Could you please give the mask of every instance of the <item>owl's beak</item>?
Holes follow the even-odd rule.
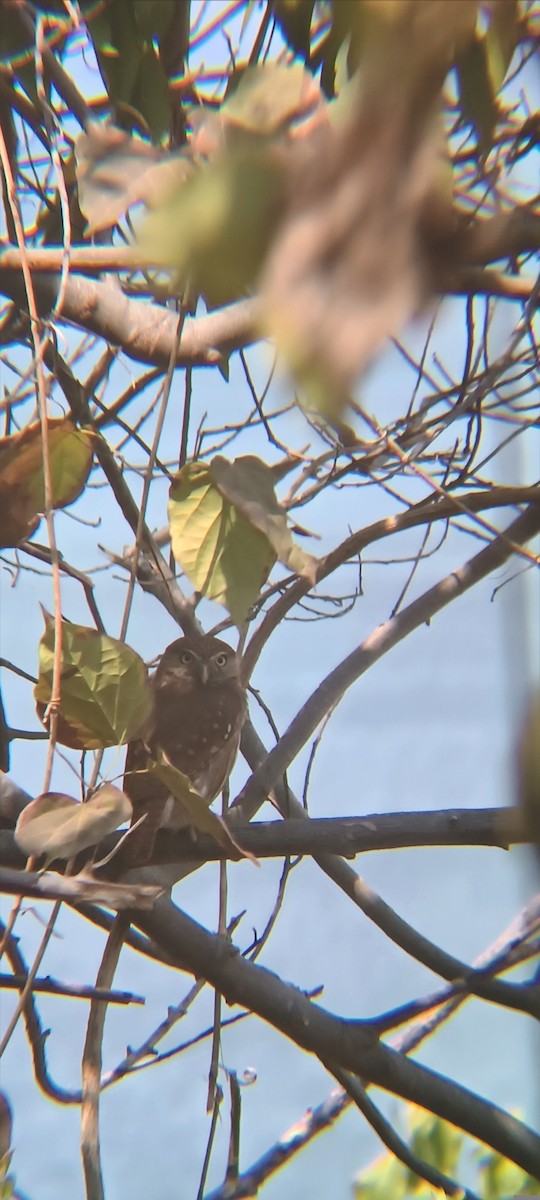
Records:
[[[200,681],[205,686],[208,682],[209,674],[208,665],[205,661],[198,660],[197,665],[197,669]]]

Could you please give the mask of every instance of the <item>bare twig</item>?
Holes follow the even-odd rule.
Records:
[[[87,1200],[104,1200],[104,1193],[100,1154],[99,1125],[99,1101],[102,1055],[102,1039],[107,1006],[105,1002],[91,1001],[82,1065],[81,1147]],[[96,980],[96,988],[110,990],[129,921],[122,915],[116,919],[108,939]]]

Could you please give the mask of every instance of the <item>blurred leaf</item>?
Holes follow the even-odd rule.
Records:
[[[6,1175],[3,1179],[0,1173],[0,1200],[19,1200],[19,1193],[15,1193],[15,1179]],[[9,1168],[11,1158],[11,1154],[6,1161],[0,1161],[0,1172],[6,1172]]]
[[[49,792],[38,797],[23,810],[18,819],[14,834],[17,845],[28,857],[45,855],[47,865],[56,859],[69,860],[86,847],[96,845],[107,835],[131,818],[132,806],[127,796],[112,784],[107,784],[97,790],[87,802],[83,803],[65,794]]]
[[[407,1122],[412,1131],[410,1142],[412,1152],[421,1160],[433,1166],[444,1174],[455,1176],[465,1149],[471,1146],[470,1139],[465,1137],[461,1130],[410,1103],[407,1107]],[[388,1153],[379,1157],[369,1167],[358,1172],[354,1182],[354,1200],[414,1200],[433,1200],[433,1196],[443,1195]],[[473,1154],[479,1162],[477,1183],[473,1190],[484,1200],[507,1200],[510,1196],[539,1194],[540,1184],[506,1159],[482,1146],[478,1146]],[[465,1193],[457,1192],[456,1200]]]
[[[267,138],[275,135],[296,118],[303,116],[320,99],[320,91],[311,74],[299,64],[266,63],[249,67],[243,71],[235,89],[221,106],[220,113],[226,124],[234,124],[251,133]]]
[[[353,1187],[353,1200],[409,1200],[410,1195],[408,1187],[407,1171],[403,1166],[393,1155],[387,1154],[377,1159],[366,1169],[358,1173],[354,1180]]]
[[[489,12],[489,24],[485,35],[487,66],[494,97],[500,91],[505,79],[518,41],[520,29],[519,22],[520,18],[518,0],[492,0]]]
[[[310,33],[314,4],[314,0],[273,0],[273,11],[287,45],[297,54],[305,60],[310,56]]]
[[[535,842],[540,850],[540,693],[536,693],[530,700],[521,734],[518,752],[518,794],[528,828]]]
[[[188,279],[195,290],[203,294],[211,306],[226,304],[243,294],[254,284],[277,222],[282,196],[282,170],[275,161],[260,151],[240,152],[219,158],[189,177],[183,186],[173,192],[158,209],[145,219],[140,235],[142,244],[155,259],[166,268],[177,271],[182,285]]]
[[[409,1108],[412,1129],[411,1144],[411,1149],[418,1158],[435,1167],[444,1173],[451,1176],[455,1173],[462,1151],[464,1139],[462,1133],[454,1126],[420,1109]],[[417,1176],[411,1173],[411,1178],[416,1180]]]
[[[138,654],[122,642],[90,628],[63,621],[62,632],[62,656],[61,695],[58,722],[58,739],[60,743],[78,749],[95,749],[123,744],[136,736],[151,712],[152,700],[145,666]],[[39,655],[39,677],[34,691],[39,716],[43,717],[51,696],[54,655],[54,623],[52,617],[44,612],[45,630],[40,642]]]
[[[222,819],[208,807],[207,802],[191,787],[189,778],[167,761],[150,763],[148,769],[153,773],[169,788],[172,794],[180,803],[191,825],[203,832],[211,835],[221,845],[235,857],[245,857],[258,866],[259,862],[252,853],[243,849],[235,839]]]
[[[41,430],[40,422],[35,422],[18,433],[0,440],[0,546],[13,546],[31,535],[36,529],[45,504]],[[48,420],[48,437],[54,508],[63,508],[74,502],[83,491],[92,463],[92,434],[88,431],[77,429],[69,418],[52,419]]]
[[[192,169],[186,155],[180,154],[165,155],[147,142],[126,133],[115,126],[92,122],[77,140],[75,148],[79,201],[80,207],[87,219],[89,235],[115,224],[133,203],[143,202],[149,205],[158,204],[170,188],[183,182]]]
[[[316,582],[317,560],[305,552],[294,542],[288,524],[286,512],[277,501],[274,490],[274,478],[271,469],[256,456],[242,456],[231,463],[221,456],[215,456],[211,463],[211,475],[221,494],[257,529],[267,538],[274,550],[278,559],[291,570],[308,579],[312,585]]]
[[[191,463],[183,467],[174,480],[170,489],[169,514],[173,552],[176,560],[186,573],[196,590],[225,606],[237,623],[243,620],[269,574],[276,556],[266,537],[257,529],[227,500],[222,496],[213,479],[210,467],[201,463]]]
[[[12,1116],[11,1107],[5,1093],[0,1090],[0,1162],[6,1158],[9,1154],[12,1138]]]
[[[478,1169],[482,1200],[508,1200],[508,1197],[515,1197],[523,1195],[538,1195],[540,1191],[540,1180],[534,1179],[513,1163],[495,1152],[484,1147],[475,1154],[479,1161]]]
[[[466,50],[457,64],[457,71],[461,108],[465,121],[471,124],[476,134],[479,152],[484,158],[490,152],[493,142],[493,135],[499,115],[496,99],[490,80],[486,55],[486,42],[484,38],[477,38]]]
[[[449,67],[474,34],[477,6],[472,0],[457,5],[453,0],[401,0],[392,4],[362,2],[347,9],[364,15],[364,44],[348,118],[334,127],[319,122],[311,136],[296,144],[287,164],[287,206],[259,278],[268,332],[274,337],[314,402],[330,415],[340,414],[356,376],[406,321],[418,314],[452,260],[449,248],[456,221],[450,198],[440,185],[441,129],[439,116],[441,91]]]

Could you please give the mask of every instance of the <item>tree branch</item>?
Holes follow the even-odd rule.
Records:
[[[229,1004],[243,1005],[278,1029],[299,1046],[321,1059],[334,1061],[345,1070],[396,1095],[419,1104],[489,1145],[534,1176],[540,1171],[540,1137],[507,1113],[447,1079],[404,1057],[376,1040],[376,1026],[368,1022],[342,1020],[308,999],[303,993],[268,970],[245,960],[226,938],[211,934],[168,901],[160,900],[152,913],[137,914],[134,920],[141,929],[171,955],[181,954],[183,967],[197,977],[204,977],[223,994]]]
[[[237,349],[247,346],[261,337],[258,327],[259,305],[256,300],[245,300],[194,319],[187,319],[180,342],[177,348],[178,316],[159,304],[126,297],[117,283],[107,280],[93,280],[80,276],[69,275],[63,297],[62,320],[67,321],[120,347],[127,356],[138,361],[167,368],[174,354],[176,366],[215,366]],[[37,272],[33,276],[35,294],[41,316],[46,317],[54,307],[59,285],[59,277]],[[20,272],[5,268],[0,259],[0,292],[9,297],[24,311],[25,307],[25,292]]]
[[[508,543],[524,544],[540,532],[540,505],[532,505],[480,552],[378,628],[324,679],[293,720],[280,740],[253,774],[235,800],[233,805],[247,816],[257,809],[272,789],[276,781],[294,760],[326,714],[338,703],[348,688],[380,658],[421,625],[429,622],[437,613],[507,561],[514,551]]]

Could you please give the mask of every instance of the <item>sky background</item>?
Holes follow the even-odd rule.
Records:
[[[538,583],[515,562],[452,605],[379,661],[344,697],[327,728],[314,762],[309,791],[310,813],[316,817],[513,803],[515,745],[525,699],[538,674]],[[291,873],[283,913],[261,958],[262,963],[305,990],[323,985],[322,1005],[344,1017],[369,1017],[433,990],[439,981],[395,947],[306,859]],[[107,1200],[177,1199],[196,1195],[208,1130],[205,1114],[209,1041],[156,1068],[147,1069],[103,1094],[101,1132]],[[369,884],[413,926],[469,963],[500,935],[527,901],[533,877],[528,851],[451,848],[367,853],[354,864]],[[390,614],[411,566],[376,561],[417,552],[421,532],[367,550],[362,567],[362,594],[350,614],[326,622],[288,621],[280,626],[263,653],[253,678],[282,732],[323,677]],[[415,1057],[535,1123],[537,1118],[536,1044],[525,1018],[472,999]],[[294,1123],[328,1096],[334,1084],[319,1065],[257,1019],[250,1018],[223,1032],[223,1063],[239,1075],[253,1067],[257,1081],[243,1090],[241,1169],[245,1169]],[[14,1107],[14,1169],[20,1190],[34,1200],[83,1199],[79,1151],[79,1111],[54,1105],[37,1090],[21,1024],[1,1062],[0,1083]],[[301,1191],[313,1200],[348,1200],[353,1174],[379,1152],[379,1142],[352,1109],[264,1187],[267,1200],[295,1200]],[[114,985],[145,994],[145,1008],[109,1009],[104,1040],[104,1069],[112,1068],[130,1045],[138,1045],[191,987],[192,979],[124,952]],[[43,574],[13,578],[4,561],[0,565],[0,654],[33,674],[42,627],[39,601],[52,608],[51,581]],[[96,543],[117,554],[133,539],[104,488],[90,488],[75,509],[80,517],[102,522],[97,531],[57,514],[59,544],[68,561],[84,570],[108,563]],[[39,1001],[51,1074],[61,1086],[77,1088],[88,1005],[60,997]],[[64,909],[41,972],[72,983],[93,983],[103,950],[104,935]],[[313,552],[324,553],[348,533],[392,510],[378,488],[333,491],[309,510],[309,524],[322,535]],[[247,910],[235,937],[242,948],[261,931],[273,907],[282,864],[270,860],[257,871],[248,863],[231,865],[229,913]],[[213,370],[194,375],[194,428],[205,411],[210,425],[242,420],[250,405],[238,360],[233,357],[229,385]],[[403,410],[403,396],[415,378],[391,346],[361,385],[362,402],[383,424]],[[154,599],[136,592],[127,640],[148,662],[180,632]],[[437,554],[423,562],[407,597],[410,601],[477,551],[479,544],[470,534],[452,531]],[[200,922],[214,929],[217,921],[217,869],[209,865],[177,886],[174,899]],[[432,349],[459,377],[464,350],[459,300],[443,304]],[[99,605],[108,632],[117,636],[126,590],[126,578],[111,569],[95,574]],[[42,789],[44,745],[20,741],[13,745],[11,776],[33,795]],[[532,433],[525,452],[514,442],[496,466],[501,482],[536,482],[539,442]],[[5,696],[11,725],[37,729],[30,684],[4,671]],[[171,1034],[164,1048],[184,1042],[212,1021],[212,993],[209,988]],[[40,943],[47,907],[26,906],[17,927],[28,962]],[[178,371],[162,443],[163,457],[177,453],[183,391],[182,373]],[[502,350],[518,317],[518,308],[501,302],[492,329],[492,353]],[[63,611],[70,620],[90,623],[80,586],[68,579],[62,585]],[[217,1186],[222,1177],[229,1133],[225,1105],[208,1186]],[[153,487],[147,523],[158,528],[166,522],[165,484]],[[278,427],[290,445],[302,446],[307,430],[296,412]],[[111,375],[107,400],[124,388],[135,366],[124,359]],[[270,368],[267,348],[247,352],[256,379],[261,386]],[[270,409],[291,400],[291,386],[279,371],[269,396]],[[291,766],[289,783],[301,796],[310,745]],[[78,795],[72,770],[59,760],[53,784]],[[233,453],[265,452],[257,432],[246,431]],[[429,316],[407,332],[407,346],[419,352]],[[223,617],[219,607],[203,602],[198,613],[208,629]],[[334,590],[354,588],[358,569],[350,566],[331,584]],[[239,759],[230,785],[233,797],[248,776],[247,765]],[[268,726],[251,698],[250,710],[265,742],[271,744]],[[0,1006],[4,1028],[14,1005],[12,995],[2,992]],[[106,758],[111,776],[121,771],[123,754]],[[488,454],[495,435],[488,422],[482,447]],[[385,1110],[399,1121],[397,1101],[382,1100]],[[4,362],[0,382],[7,389],[13,382]]]

